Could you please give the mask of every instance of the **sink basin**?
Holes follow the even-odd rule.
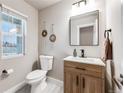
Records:
[[[96,65],[105,66],[105,65],[101,59],[99,58],[85,58],[77,57],[69,56],[65,58],[64,57],[64,61],[78,62],[83,63]]]
[[[85,61],[89,62],[87,61],[93,61],[91,62],[96,61],[96,58],[86,58],[76,57],[70,56],[67,58],[74,60]]]

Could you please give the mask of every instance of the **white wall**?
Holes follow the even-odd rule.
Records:
[[[106,21],[107,19],[106,23],[106,27],[107,29],[111,28],[112,29],[112,33],[113,49],[113,55],[115,66],[116,72],[116,76],[119,76],[120,73],[124,73],[122,72],[123,70],[123,33],[122,26],[123,28],[122,23],[122,1],[120,0],[106,0]]]
[[[69,43],[69,19],[72,13],[71,14],[72,8],[72,3],[74,3],[74,0],[62,0],[61,2],[57,4],[47,8],[41,11],[40,10],[39,17],[39,55],[42,54],[53,55],[55,58],[53,68],[53,70],[49,72],[49,76],[62,80],[63,80],[63,58],[69,56],[67,55],[72,55],[74,47],[75,48],[76,48],[79,52],[81,48],[85,50],[85,55],[89,57],[100,57],[102,54],[100,50],[101,50],[101,46],[103,45],[103,35],[105,28],[105,0],[93,0],[95,1],[95,7],[93,8],[89,6],[84,8],[85,12],[86,12],[90,10],[96,10],[94,9],[100,10],[100,31],[99,29],[100,45],[98,46],[81,46],[83,47],[75,46],[70,46]],[[49,40],[49,36],[51,32],[51,24],[55,24],[54,28],[54,32],[56,35],[57,39],[55,43],[51,43]],[[43,21],[46,21],[46,27],[48,31],[48,36],[43,38],[41,35],[41,34],[43,27]]]
[[[10,69],[10,68],[14,69],[14,73],[12,74],[8,77],[3,80],[2,81],[0,77],[0,93],[4,93],[2,92],[4,91],[19,83],[23,81],[27,73],[31,71],[31,68],[34,61],[37,60],[38,46],[38,41],[37,43],[38,39],[38,11],[26,3],[22,0],[0,0],[0,3],[2,3],[28,16],[27,25],[28,23],[26,38],[26,54],[25,56],[6,60],[1,60],[0,58],[0,74],[1,76],[1,71],[4,69]]]

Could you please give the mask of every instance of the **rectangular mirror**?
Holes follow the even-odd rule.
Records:
[[[70,45],[75,46],[95,46],[99,45],[99,34],[98,36],[99,32],[99,12],[98,10],[96,11],[91,12],[76,16],[72,16],[70,19]]]

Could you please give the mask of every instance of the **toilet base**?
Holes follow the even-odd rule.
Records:
[[[47,84],[46,80],[41,81],[40,83],[36,84],[33,85],[32,83],[31,87],[31,93],[40,93],[46,88]]]

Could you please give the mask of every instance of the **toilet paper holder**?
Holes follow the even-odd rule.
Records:
[[[7,71],[8,70],[3,69],[5,70],[2,70],[1,76],[0,74],[1,79],[4,79],[8,77],[9,75]]]
[[[4,69],[3,71],[2,69],[2,76],[4,77],[9,76],[12,72],[13,74],[13,69],[9,69],[9,70]]]
[[[2,70],[2,76],[8,76],[9,75],[6,69]]]
[[[7,70],[4,69],[2,72],[2,74],[7,74]]]

